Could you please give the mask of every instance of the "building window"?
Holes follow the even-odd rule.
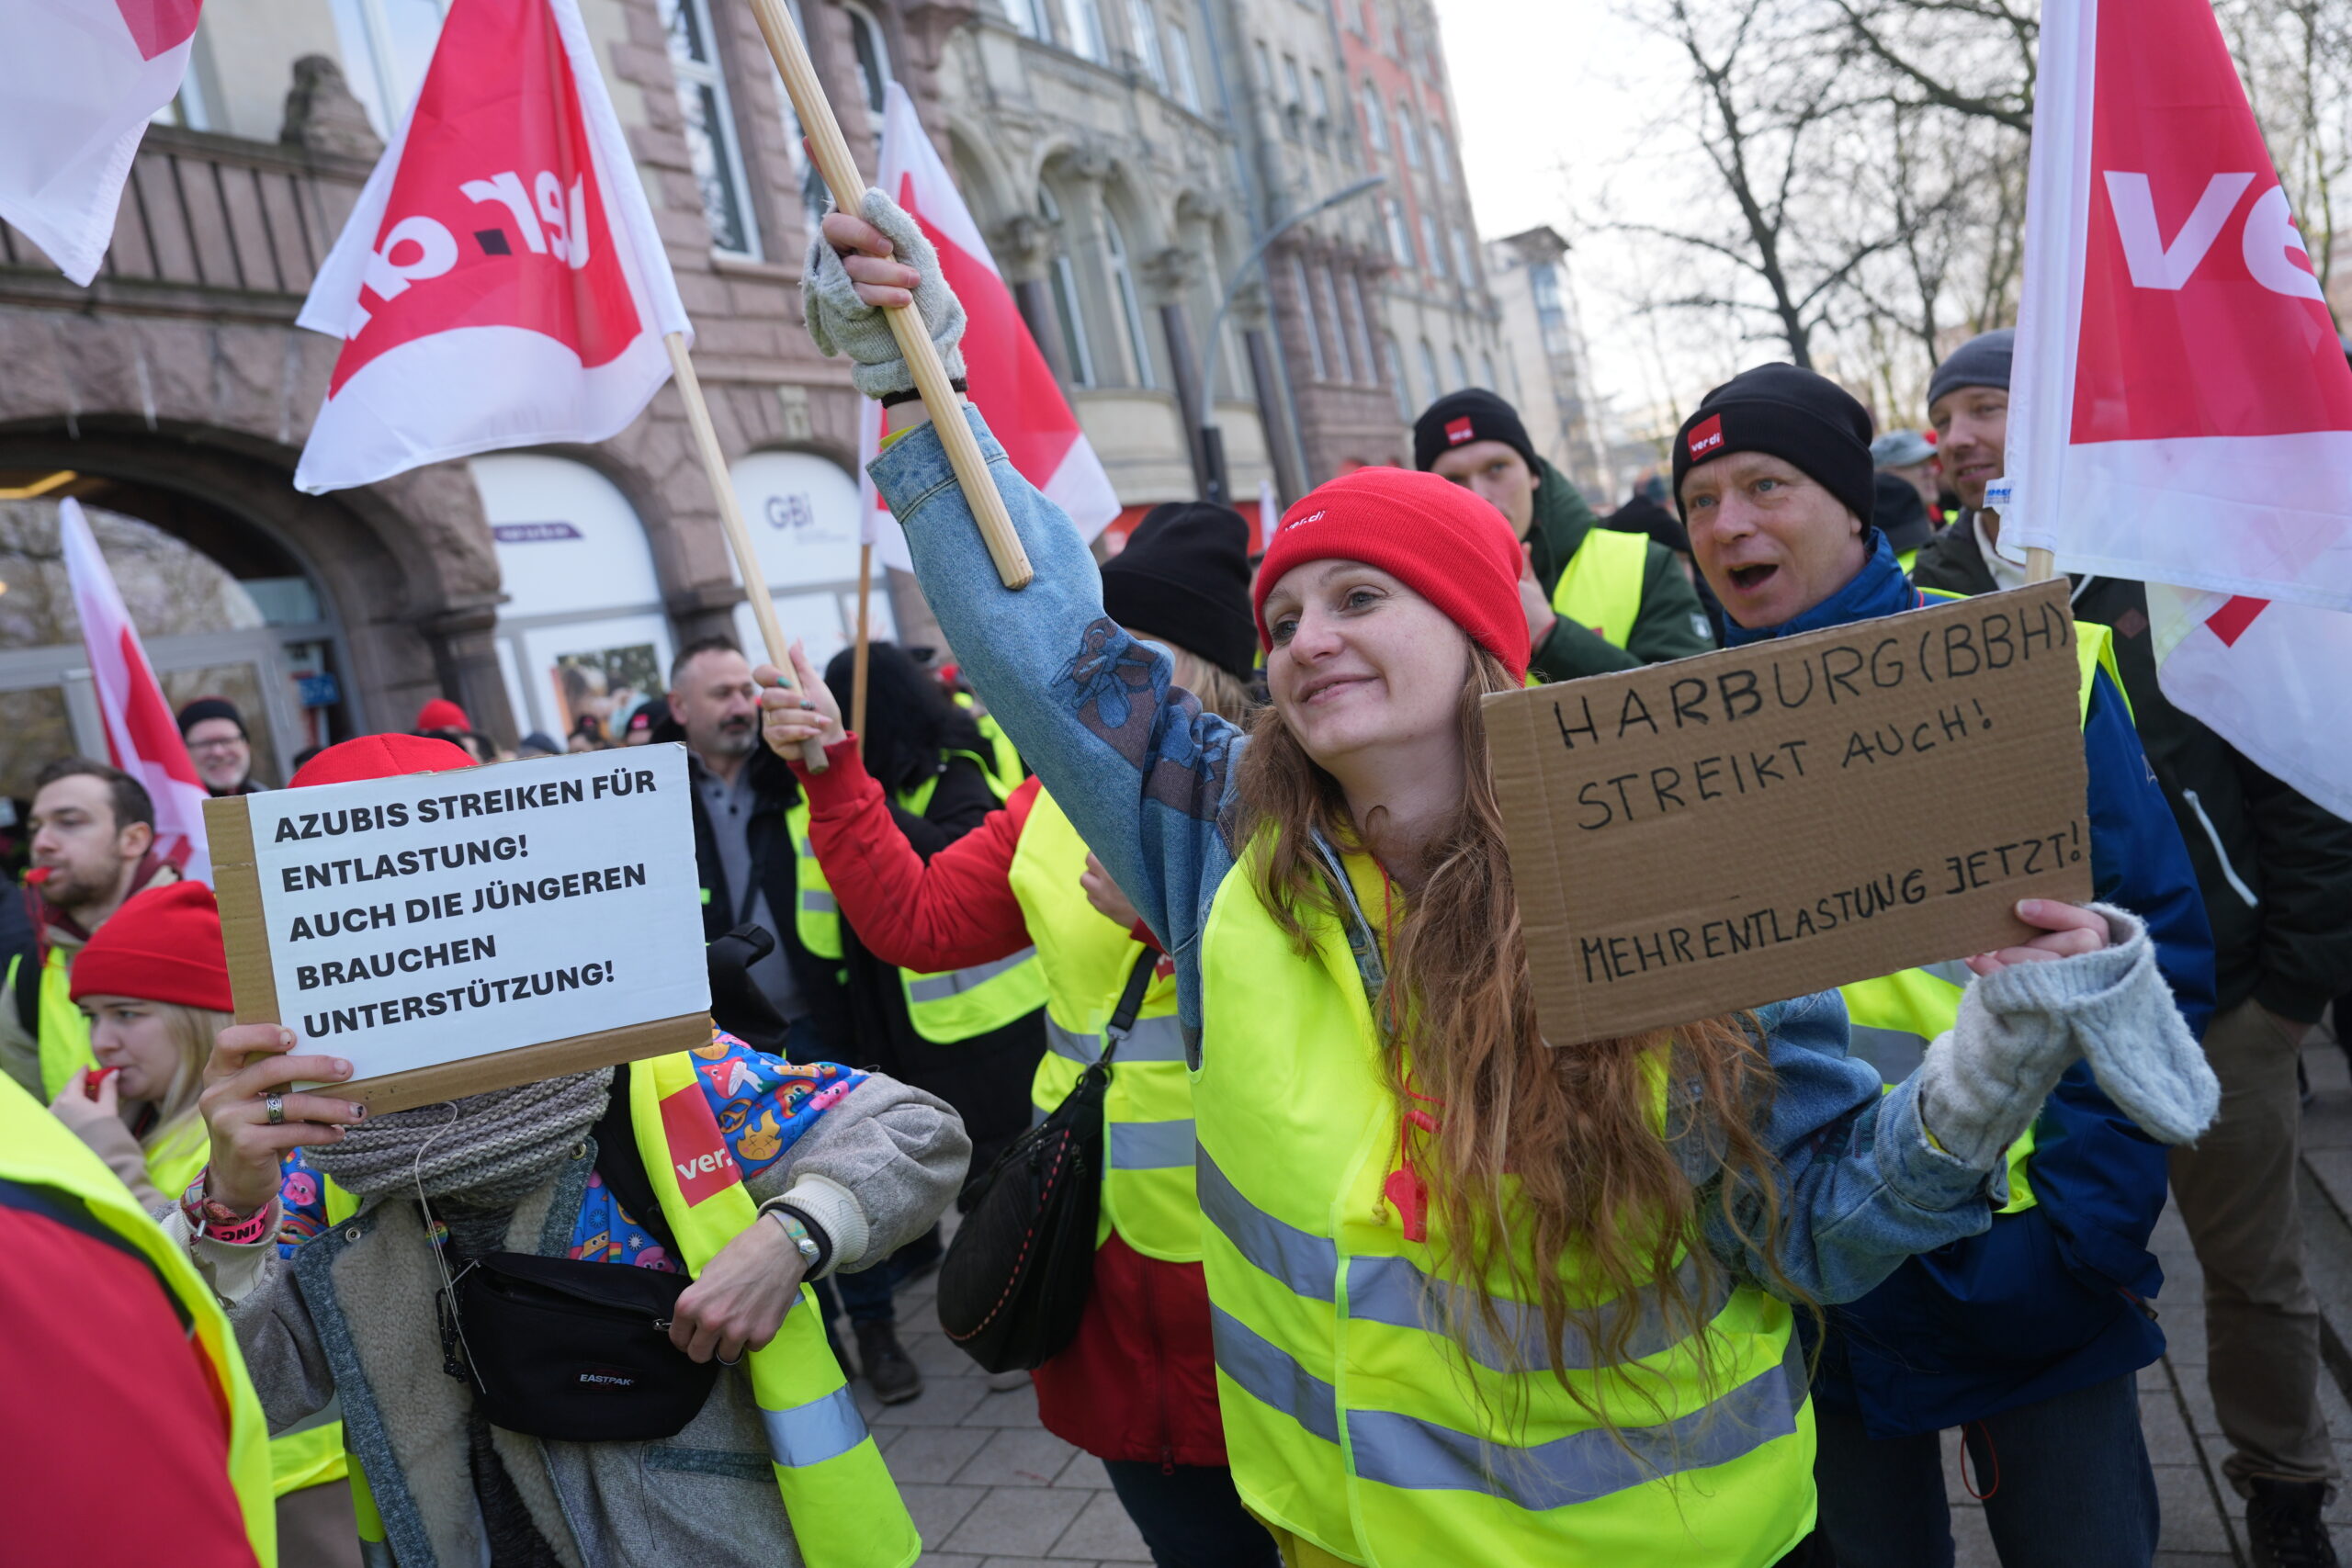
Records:
[[[1053,254],[1048,274],[1053,302],[1073,382],[1080,387],[1092,387],[1096,382],[1074,268],[1067,252],[1062,214],[1050,192],[1041,187],[1037,202],[1038,211],[1052,238]]]
[[[1290,263],[1293,285],[1308,349],[1313,379],[1320,383],[1329,378],[1319,324],[1305,266],[1299,258],[1294,255]]]
[[[1499,392],[1501,389],[1495,373],[1495,365],[1491,354],[1482,353],[1480,361],[1482,377],[1479,384],[1489,389]]]
[[[1544,347],[1547,355],[1566,355],[1569,347],[1566,315],[1556,265],[1548,262],[1535,265],[1529,269],[1531,289],[1538,316]]]
[[[1424,338],[1419,341],[1419,356],[1423,373],[1430,391],[1430,400],[1434,400],[1447,389],[1439,370],[1437,358],[1428,340]]]
[[[1426,211],[1420,215],[1420,233],[1427,267],[1432,276],[1440,279],[1447,277],[1447,261],[1445,252],[1434,217]]]
[[[1065,29],[1071,51],[1098,63],[1107,63],[1108,47],[1097,0],[1062,0]]]
[[[1471,385],[1467,364],[1458,345],[1450,349],[1450,360],[1453,372],[1453,388],[1457,389]]]
[[[1377,385],[1378,374],[1373,354],[1370,332],[1370,318],[1363,293],[1360,276],[1352,271],[1346,276],[1347,300],[1351,309],[1351,321],[1366,378]]]
[[[1168,64],[1176,97],[1185,107],[1198,114],[1202,107],[1194,62],[1188,30],[1180,24],[1170,23],[1167,31]]]
[[[1309,107],[1315,120],[1315,128],[1318,140],[1328,137],[1332,119],[1332,103],[1326,76],[1319,69],[1310,69],[1308,75],[1310,91]]]
[[[1133,278],[1127,246],[1116,220],[1104,213],[1104,234],[1113,286],[1134,363],[1136,385],[1147,389],[1155,386],[1151,355],[1141,303]]]
[[[1417,120],[1408,104],[1401,99],[1397,102],[1396,113],[1396,133],[1402,155],[1408,166],[1418,169],[1423,164]]]
[[[662,12],[690,160],[711,233],[714,250],[752,258],[760,254],[756,225],[748,198],[749,188],[726,86],[714,39],[707,0],[662,0]]]
[[[1394,198],[1385,198],[1383,204],[1385,213],[1390,254],[1401,265],[1408,266],[1418,264],[1409,227],[1407,222],[1401,202]]]
[[[1025,37],[1047,41],[1051,39],[1050,24],[1044,9],[1043,0],[1001,0],[1002,11],[1007,20]]]
[[[1362,0],[1362,4],[1344,4],[1343,8],[1348,12],[1348,28],[1361,38],[1367,37],[1372,17],[1372,0]]]
[[[389,140],[421,85],[437,39],[445,11],[442,0],[330,0],[346,81],[362,104],[379,135]],[[184,118],[176,122],[196,127],[195,119]],[[195,71],[190,70],[188,85],[194,85]]]
[[[1419,407],[1408,381],[1403,360],[1393,335],[1384,335],[1382,342],[1383,354],[1400,419],[1409,426],[1417,418]]]
[[[1166,93],[1169,87],[1169,80],[1159,39],[1157,17],[1149,0],[1129,0],[1129,17],[1132,46],[1140,69],[1159,91]]]
[[[1475,286],[1478,278],[1471,245],[1466,231],[1457,226],[1451,231],[1455,274],[1465,286]]]
[[[1441,186],[1451,183],[1452,168],[1450,144],[1445,131],[1442,127],[1433,122],[1427,129],[1430,170],[1434,180]]]
[[[1253,44],[1253,60],[1256,85],[1261,95],[1270,96],[1273,88],[1273,70],[1271,53],[1265,42],[1260,40]]]
[[[851,5],[843,6],[850,18],[854,51],[859,73],[861,88],[871,112],[878,118],[884,111],[886,88],[892,78],[888,57],[881,28],[874,17],[861,6]]]
[[[1366,137],[1368,145],[1375,152],[1385,152],[1390,148],[1385,110],[1376,88],[1369,80],[1362,87],[1361,101],[1366,122]]]
[[[1315,276],[1319,288],[1321,313],[1330,322],[1330,334],[1338,380],[1352,382],[1356,379],[1347,329],[1341,310],[1339,293],[1330,269],[1327,265],[1318,268]]]

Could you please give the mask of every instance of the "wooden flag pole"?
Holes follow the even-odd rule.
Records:
[[[789,647],[737,499],[683,333],[671,333],[664,335],[675,381],[684,399],[694,442],[718,503],[724,530],[734,555],[771,663],[782,672],[786,690],[795,686]],[[811,773],[822,773],[828,766],[822,745],[813,737],[801,746],[801,761]]]
[[[857,609],[853,670],[853,690],[850,728],[852,734],[858,737],[861,749],[866,716],[870,619],[869,604],[873,554],[872,543],[860,543]]]
[[[2058,575],[2054,564],[2054,555],[2049,548],[2030,546],[2026,551],[2027,562],[2026,570],[2028,582],[2036,582],[2048,580]]]
[[[906,359],[1002,582],[1011,590],[1024,588],[1035,576],[976,439],[962,415],[962,402],[916,310],[902,306],[884,311],[902,355]],[[798,32],[779,0],[752,0],[752,8],[806,137],[813,161],[840,210],[858,212],[865,187]]]

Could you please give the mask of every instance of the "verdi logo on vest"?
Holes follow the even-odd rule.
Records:
[[[662,1120],[673,1173],[687,1205],[691,1208],[740,1181],[742,1177],[699,1085],[690,1085],[661,1100]]]

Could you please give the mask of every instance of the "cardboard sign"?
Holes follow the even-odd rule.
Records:
[[[684,748],[664,745],[538,759],[489,767],[213,799],[205,806],[238,1021],[284,1022],[299,1035],[298,1051],[339,1055],[354,1064],[354,1080],[337,1089],[381,1112],[706,1043],[709,998]]]
[[[2064,579],[2025,588],[1656,666],[1487,698],[1486,721],[1544,1035],[1555,1045],[1656,1029],[2014,943],[2033,934],[2012,912],[2022,897],[2085,901],[2091,890],[2076,639]]]

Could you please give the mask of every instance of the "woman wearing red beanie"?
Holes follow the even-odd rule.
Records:
[[[214,892],[201,882],[183,881],[131,897],[90,940],[74,966],[73,998],[90,1018],[96,1068],[75,1075],[51,1109],[100,1156],[151,1214],[165,1214],[206,1167],[209,1136],[198,1102],[217,1032],[232,1025],[234,1007]],[[281,1568],[356,1568],[361,1559],[340,1426],[330,1422],[273,1439],[271,1450]],[[296,1150],[285,1158],[281,1183],[288,1213],[313,1204],[320,1179]],[[281,1252],[289,1252],[301,1236],[280,1235]]]
[[[927,412],[898,400],[894,437],[870,471],[908,537],[922,590],[975,686],[1176,963],[1180,1016],[1194,1066],[1195,1169],[1222,1416],[1236,1486],[1295,1564],[1775,1564],[1812,1529],[1814,1425],[1795,1316],[1870,1290],[1905,1258],[1985,1228],[2003,1152],[2076,1055],[2135,1068],[2140,1032],[2193,1055],[2136,920],[2030,900],[2018,912],[2047,934],[1971,963],[1986,979],[1921,1072],[1883,1095],[1873,1071],[1846,1057],[1847,1021],[1834,992],[1628,1038],[1547,1043],[1540,1035],[1482,719],[1482,699],[1517,688],[1528,660],[1515,543],[1493,508],[1432,476],[1366,468],[1315,490],[1285,514],[1253,591],[1272,703],[1245,734],[1171,683],[1170,658],[1106,617],[1084,543],[971,419],[1036,579],[1017,594],[1001,587]],[[812,333],[859,359],[858,385],[887,402],[911,380],[876,307],[914,305],[952,353],[962,321],[922,231],[879,191],[854,216],[831,214],[803,276]],[[773,693],[770,735],[792,733],[797,694]]]

